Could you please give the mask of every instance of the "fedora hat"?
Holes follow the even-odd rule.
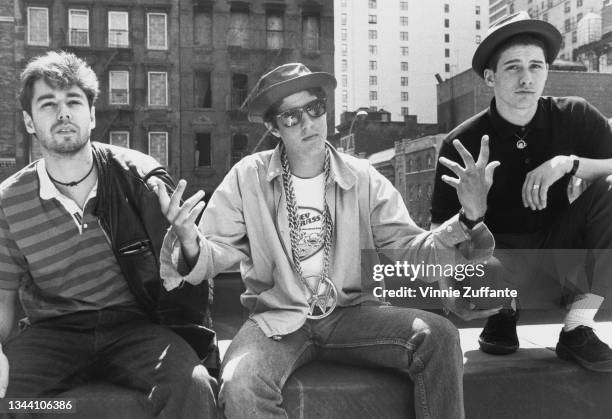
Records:
[[[484,38],[475,51],[472,62],[472,68],[481,78],[484,77],[484,70],[490,58],[504,42],[515,35],[530,34],[539,38],[544,42],[546,49],[545,54],[548,64],[552,63],[559,52],[562,40],[562,36],[558,30],[551,24],[545,21],[536,19],[531,19],[526,11],[522,11],[506,17],[494,23],[489,29]]]
[[[311,72],[304,64],[298,63],[288,63],[275,68],[261,77],[247,98],[248,119],[252,122],[263,123],[265,114],[270,108],[274,104],[288,96],[295,93],[312,88],[318,87],[330,89],[335,89],[337,82],[333,75],[326,72]]]

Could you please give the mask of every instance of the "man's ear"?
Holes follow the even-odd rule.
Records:
[[[95,110],[95,106],[92,105],[90,111],[90,119],[91,123],[90,128],[92,130],[95,128],[96,124]]]
[[[276,137],[279,138],[281,137],[279,130],[272,125],[272,124],[268,122],[264,122],[265,125],[269,132]]]
[[[494,87],[495,83],[495,73],[493,70],[489,69],[485,69],[483,74],[485,83],[488,87]]]
[[[35,135],[37,133],[36,132],[33,121],[31,116],[27,111],[23,110],[22,113],[25,126],[28,133],[31,134]]]

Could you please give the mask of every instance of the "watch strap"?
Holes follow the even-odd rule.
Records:
[[[480,217],[475,220],[472,220],[468,219],[463,208],[462,207],[459,213],[459,221],[465,225],[468,229],[472,230],[475,226],[484,221],[484,216]]]

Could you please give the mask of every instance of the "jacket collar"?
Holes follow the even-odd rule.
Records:
[[[353,187],[356,182],[356,176],[352,169],[345,163],[339,152],[326,140],[326,145],[330,153],[330,180],[337,183],[343,189],[347,190]],[[268,167],[266,180],[270,182],[282,174],[280,143],[273,151]]]

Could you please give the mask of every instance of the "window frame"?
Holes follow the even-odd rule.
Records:
[[[164,71],[147,71],[147,107],[169,107],[168,86],[168,72]],[[165,104],[151,104],[151,74],[163,74],[165,77]]]
[[[168,50],[168,17],[167,13],[161,12],[147,12],[146,17],[147,15],[147,36],[146,34],[147,42],[147,50],[159,50],[163,51]],[[151,43],[151,16],[164,16],[164,47],[152,46]]]
[[[27,6],[27,45],[44,46],[49,46],[50,40],[49,15],[49,7]],[[31,11],[36,10],[44,10],[46,13],[46,31],[45,35],[46,41],[37,42],[33,42],[31,38],[31,27],[32,29],[31,20]]]

